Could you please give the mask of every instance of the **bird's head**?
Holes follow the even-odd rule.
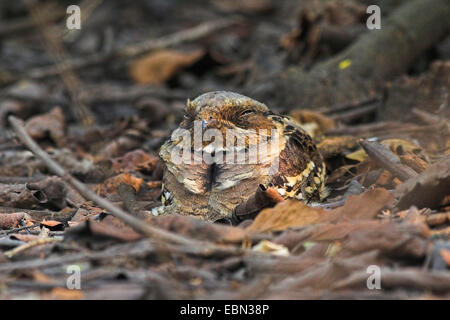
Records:
[[[204,130],[213,128],[221,130],[225,135],[225,130],[230,129],[240,129],[247,130],[252,129],[256,130],[267,129],[269,130],[274,128],[272,122],[266,117],[270,112],[269,108],[264,104],[248,97],[236,93],[224,91],[207,92],[201,95],[192,101],[188,100],[185,111],[185,117],[180,127],[187,129],[193,127],[195,120],[199,122]]]

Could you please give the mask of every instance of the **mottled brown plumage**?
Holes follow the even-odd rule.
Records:
[[[175,147],[187,142],[182,139],[170,139],[161,147],[160,155],[165,164],[162,199],[164,210],[158,210],[166,214],[175,213],[194,216],[212,221],[231,215],[236,206],[249,198],[255,191],[259,184],[276,188],[283,198],[294,198],[306,202],[321,200],[324,192],[325,166],[311,137],[302,129],[298,123],[288,117],[273,114],[266,105],[236,93],[220,91],[206,93],[187,103],[185,118],[179,127],[188,130],[194,136],[194,123],[199,120],[202,124],[202,130],[211,129],[218,129],[223,134],[223,145],[227,146],[227,133],[229,129],[236,133],[235,141],[228,141],[233,144],[242,136],[247,136],[244,147],[247,160],[256,142],[266,141],[271,129],[279,134],[278,141],[269,136],[270,151],[264,158],[259,150],[257,163],[234,164],[217,161],[211,164],[202,163],[174,163],[171,154]],[[216,156],[221,151],[217,148],[206,148],[212,141],[204,141],[202,145],[194,145],[193,138],[190,147],[192,151],[208,152]]]

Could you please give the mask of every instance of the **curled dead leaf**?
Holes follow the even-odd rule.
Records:
[[[144,84],[156,84],[154,85],[162,84],[173,76],[179,71],[184,68],[191,65],[199,60],[204,54],[204,50],[197,50],[193,52],[187,53],[171,50],[158,50],[147,55],[132,62],[129,69],[130,74],[137,83]]]
[[[59,221],[51,220],[45,220],[44,218],[44,220],[40,222],[40,225],[45,227],[52,231],[63,231],[65,228],[63,223]]]

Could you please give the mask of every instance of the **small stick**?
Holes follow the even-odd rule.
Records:
[[[51,171],[75,188],[79,193],[87,199],[92,201],[101,207],[106,209],[114,216],[121,220],[125,223],[144,236],[158,238],[162,240],[187,245],[196,246],[200,245],[205,246],[206,243],[196,240],[189,239],[179,235],[151,226],[150,226],[141,220],[132,216],[120,208],[116,206],[109,201],[99,196],[92,191],[84,184],[72,176],[49,156],[45,151],[41,149],[25,130],[23,126],[17,118],[10,115],[8,119],[17,136],[23,144],[27,146],[49,169]]]
[[[60,242],[63,240],[59,238],[38,238],[38,239],[31,241],[13,249],[5,252],[4,254],[8,257],[10,258],[15,255],[19,253],[29,249],[33,247],[50,243]]]
[[[400,158],[387,148],[383,145],[377,142],[371,142],[361,139],[359,142],[370,158],[371,158],[375,161],[381,166],[403,181],[407,180],[418,175],[414,170],[407,166],[402,164]]]

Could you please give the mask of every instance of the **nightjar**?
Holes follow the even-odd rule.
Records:
[[[222,91],[206,93],[187,103],[184,118],[179,127],[162,146],[159,154],[165,165],[163,179],[162,206],[158,213],[168,214],[175,213],[194,216],[211,221],[231,216],[235,207],[253,195],[259,185],[275,188],[283,198],[294,198],[305,202],[320,201],[325,194],[325,165],[311,137],[290,117],[275,114],[264,104],[237,93]]]

